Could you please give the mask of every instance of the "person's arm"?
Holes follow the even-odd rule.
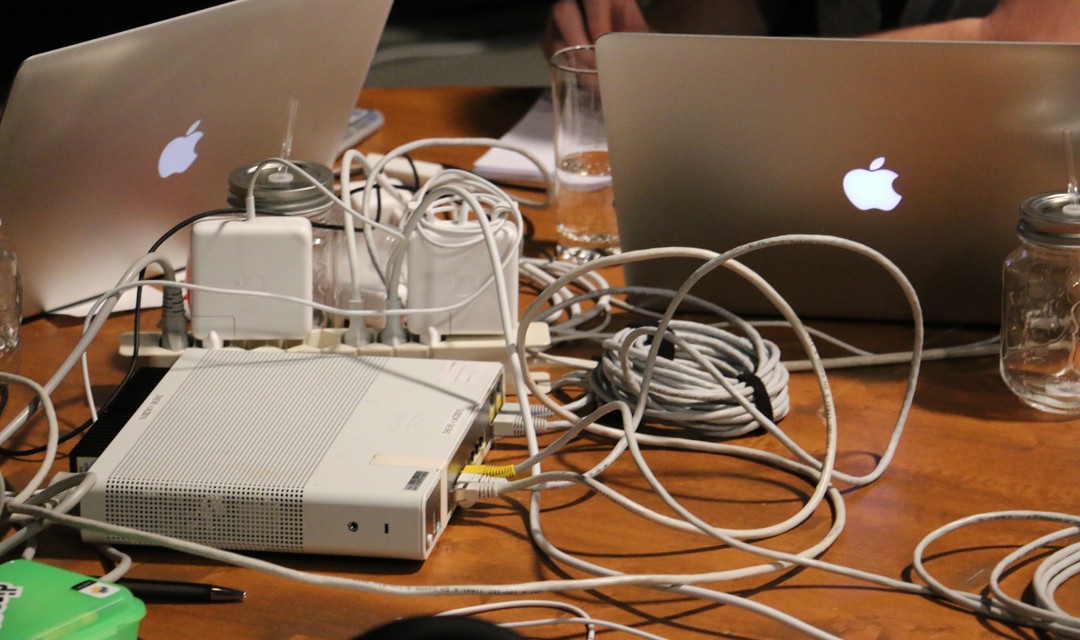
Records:
[[[541,45],[548,56],[560,48],[593,43],[603,34],[616,31],[642,32],[657,31],[676,33],[726,34],[761,35],[767,32],[766,26],[756,0],[653,0],[643,12],[636,0],[560,0],[551,7]]]
[[[1080,3],[1076,0],[1000,0],[996,8],[984,18],[968,18],[906,28],[878,34],[874,37],[934,40],[974,40],[1080,42]]]
[[[654,0],[645,11],[646,21],[657,31],[676,33],[701,34],[753,35],[764,35],[769,31],[757,0]]]
[[[647,23],[636,0],[559,0],[551,6],[541,44],[544,51],[549,58],[555,51],[570,46],[593,44],[601,35],[614,31],[646,32],[652,30]]]

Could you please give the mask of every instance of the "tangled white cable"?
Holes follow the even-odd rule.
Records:
[[[973,612],[1011,623],[1046,629],[1060,637],[1080,638],[1080,619],[1067,613],[1055,602],[1054,593],[1062,584],[1080,574],[1080,541],[1065,545],[1045,558],[1034,573],[1030,586],[1035,604],[1028,604],[1004,592],[1000,581],[1022,559],[1061,540],[1080,537],[1080,516],[1051,512],[1012,510],[980,514],[960,519],[941,527],[925,537],[914,551],[913,569],[926,583],[934,594]],[[957,530],[977,524],[1010,520],[1041,521],[1065,525],[1064,529],[1057,530],[1020,547],[1002,559],[991,571],[988,581],[989,594],[977,594],[949,588],[932,575],[925,565],[925,554],[928,547],[934,542]]]
[[[674,424],[715,437],[732,437],[747,434],[763,425],[742,407],[738,397],[748,400],[770,421],[777,422],[787,414],[790,407],[787,385],[789,374],[780,361],[780,348],[753,331],[749,337],[741,337],[723,329],[694,322],[673,320],[665,334],[657,338],[655,326],[624,329],[603,342],[604,350],[599,366],[593,371],[591,389],[599,403],[622,400],[633,406],[643,391],[643,380],[652,339],[660,339],[672,346],[668,349],[662,347],[652,367],[652,378],[643,415],[651,423]],[[710,373],[697,364],[702,360],[707,361],[729,381],[729,386],[718,384]]]

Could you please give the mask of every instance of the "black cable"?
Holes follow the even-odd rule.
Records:
[[[519,182],[495,179],[491,178],[483,178],[496,186],[502,188],[508,188],[531,192],[547,192],[548,188],[542,184],[523,182]],[[473,173],[472,170],[463,168],[459,166],[448,164],[442,164],[444,168],[458,170]]]
[[[376,184],[373,189],[376,199],[376,209],[375,222],[382,223],[382,204],[381,185]],[[350,192],[350,196],[364,190],[366,187],[362,185],[352,189]],[[364,231],[362,227],[355,227],[356,233],[363,233]]]
[[[448,616],[421,616],[399,619],[370,630],[352,640],[523,640],[521,636],[510,630],[477,618],[463,618]]]
[[[142,286],[136,289],[133,324],[133,333],[134,337],[132,355],[124,378],[101,407],[100,411],[104,412],[119,395],[137,370],[139,343],[138,338],[141,329],[142,299]],[[194,215],[179,223],[167,231],[153,243],[148,252],[152,254],[174,235],[188,226],[202,219],[213,216],[243,214],[247,212],[243,209],[235,208],[224,208],[208,211]],[[48,446],[43,445],[24,449],[11,449],[0,446],[0,456],[9,457],[22,457],[44,453]],[[93,425],[94,421],[90,419],[59,437],[58,444],[64,443],[83,433]],[[29,419],[37,409],[37,402],[31,404]],[[145,279],[145,269],[140,272],[139,279]]]

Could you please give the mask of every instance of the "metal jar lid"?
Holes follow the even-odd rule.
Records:
[[[1070,248],[1080,248],[1080,201],[1072,194],[1061,192],[1039,194],[1029,198],[1021,204],[1018,231],[1021,237],[1035,244],[1051,247]]]
[[[331,197],[308,179],[283,164],[277,167],[265,166],[260,173],[253,193],[257,210],[286,214],[303,214],[316,212],[327,207],[332,201]],[[242,208],[245,204],[252,178],[259,167],[257,163],[235,169],[229,176],[229,188],[228,203],[232,206]],[[328,189],[333,189],[333,173],[331,169],[319,163],[304,161],[291,162]]]

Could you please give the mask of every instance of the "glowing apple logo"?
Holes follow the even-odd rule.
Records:
[[[863,211],[874,209],[879,209],[883,211],[891,211],[898,205],[902,197],[893,189],[893,182],[899,175],[891,170],[882,169],[885,161],[885,157],[879,157],[870,164],[869,169],[855,169],[847,173],[843,180],[843,189],[850,202],[857,208]]]
[[[197,130],[202,120],[198,120],[189,127],[184,136],[178,137],[170,141],[163,150],[159,158],[158,165],[159,175],[163,178],[186,171],[194,162],[197,156],[195,146],[203,136],[203,132]]]

